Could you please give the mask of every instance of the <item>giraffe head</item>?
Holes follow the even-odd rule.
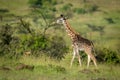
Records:
[[[67,19],[64,17],[65,16],[61,14],[59,18],[57,19],[57,23],[60,24],[64,24],[64,21]]]

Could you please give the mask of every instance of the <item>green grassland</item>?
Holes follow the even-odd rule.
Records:
[[[0,80],[119,80],[120,76],[120,64],[110,64],[99,62],[98,63],[98,68],[96,69],[93,64],[94,63],[91,63],[89,68],[86,67],[86,64],[87,60],[82,60],[82,66],[81,68],[78,64],[77,59],[75,60],[73,65],[71,69],[70,67],[70,63],[72,56],[71,46],[69,52],[65,56],[65,58],[59,61],[50,58],[45,56],[40,57],[36,57],[32,55],[26,56],[22,55],[19,59],[11,59],[7,57],[4,57],[0,56]],[[107,48],[114,51],[117,51],[119,56],[120,56],[120,49],[119,51],[120,45],[120,0],[85,0],[88,1],[85,5],[83,0],[56,0],[59,4],[55,5],[56,9],[59,11],[55,12],[55,16],[58,17],[61,13],[65,14],[69,12],[70,11],[63,11],[59,8],[67,4],[72,4],[72,5],[71,9],[78,8],[83,8],[87,7],[88,10],[93,4],[98,6],[97,10],[93,12],[87,12],[86,14],[78,13],[80,12],[71,11],[72,13],[72,17],[68,16],[69,17],[70,17],[68,20],[74,30],[78,32],[83,36],[93,41],[95,45],[96,48],[100,49]],[[0,26],[6,24],[6,23],[10,24],[16,22],[20,22],[13,17],[16,16],[25,16],[30,15],[31,10],[29,2],[29,0],[0,0],[0,10],[1,10],[5,9],[9,11],[6,13],[0,13],[3,17],[3,21],[0,21]],[[71,42],[64,29],[63,26],[58,26],[62,28],[55,30],[53,29],[55,28],[51,28],[47,30],[46,34],[50,34],[53,35],[58,34],[63,37],[67,45],[70,46]],[[31,28],[36,30],[36,33],[42,33],[43,27],[40,23],[45,24],[41,19],[36,23],[32,22],[32,16],[28,17],[24,20],[31,23]],[[104,28],[103,32],[100,33],[100,31],[95,31],[90,28],[89,28],[87,24],[93,25],[97,28],[99,26],[103,26]],[[31,69],[28,68],[18,69],[17,68],[21,63],[27,65],[34,67]],[[14,31],[14,36],[19,36],[23,41],[26,37],[26,34],[19,34],[15,33],[18,31]],[[12,24],[13,27],[16,28],[16,24]],[[35,16],[39,18],[37,15]]]
[[[45,57],[41,58],[35,58],[31,56],[27,57],[25,57],[23,56],[20,60],[10,61],[12,60],[6,61],[6,59],[1,58],[1,62],[4,62],[0,64],[1,65],[5,67],[1,67],[0,72],[0,80],[119,80],[120,73],[119,70],[120,69],[119,65],[115,65],[101,64],[97,65],[99,66],[97,70],[92,64],[90,67],[91,68],[86,68],[86,66],[84,63],[82,67],[78,67],[80,66],[76,64],[75,63],[71,69],[69,66],[69,64],[70,60],[66,57],[67,58],[59,62],[54,60],[48,59],[48,57],[45,61]],[[24,69],[17,70],[16,68],[20,63],[24,63],[25,64],[34,66],[34,70]],[[67,56],[69,56],[68,54]]]

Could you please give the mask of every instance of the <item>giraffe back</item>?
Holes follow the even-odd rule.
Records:
[[[85,50],[83,49],[88,48],[92,49],[93,48],[93,44],[92,41],[89,40],[80,36],[81,35],[76,34],[76,35],[72,41],[72,43],[73,45],[78,47],[80,50]]]

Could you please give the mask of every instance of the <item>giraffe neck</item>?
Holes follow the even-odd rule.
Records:
[[[78,36],[78,33],[74,31],[66,20],[65,19],[64,24],[65,28],[67,33],[70,37],[73,41],[74,40],[76,36],[77,34]]]

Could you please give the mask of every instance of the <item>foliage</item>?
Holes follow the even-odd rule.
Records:
[[[48,21],[48,19],[53,19],[55,17],[55,13],[57,10],[55,6],[57,3],[57,1],[55,0],[29,0],[30,6],[32,8],[33,8],[31,13],[34,13],[36,16],[36,14],[41,16],[45,21]],[[48,22],[46,23],[48,24]],[[47,26],[48,26],[49,25],[47,25]]]
[[[43,55],[50,56],[48,57],[53,58],[59,60],[63,58],[64,58],[65,55],[67,51],[67,47],[64,43],[64,39],[63,41],[62,37],[57,36],[49,37],[49,35],[47,36],[43,37],[45,36],[41,36],[37,37],[39,36],[33,37],[27,41],[27,44],[30,44],[28,45],[31,50],[34,50],[32,51],[34,56],[38,56]]]
[[[72,4],[68,3],[69,4],[65,4],[61,9],[63,11],[70,11],[72,6]]]
[[[99,7],[96,5],[89,4],[85,4],[85,8],[84,6],[86,12],[89,12],[87,13],[92,12],[93,12],[97,11]]]
[[[49,52],[50,50],[49,55],[49,56],[54,57],[55,57],[55,58],[60,60],[60,59],[64,58],[65,54],[67,53],[68,47],[67,47],[63,38],[58,36],[53,36],[50,40],[51,43],[50,44],[48,48],[47,49]]]
[[[101,49],[97,50],[97,60],[100,62],[106,62],[108,64],[119,64],[120,62],[120,55],[115,51],[111,51],[113,50],[106,48],[102,48],[104,49],[99,50]]]
[[[104,48],[103,50],[105,54],[104,60],[108,63],[111,64],[119,64],[120,62],[120,55],[118,55],[118,53],[109,49]]]
[[[1,31],[0,35],[2,42],[2,44],[7,45],[9,45],[11,40],[12,40],[12,37],[13,31],[11,30],[11,26],[7,24],[4,26],[0,27],[1,28],[0,31],[1,29],[0,33]],[[2,28],[3,28],[3,29],[2,30]]]
[[[6,55],[9,57],[13,58],[13,57],[17,58],[21,56],[25,51],[32,51],[32,55],[37,56],[45,55],[55,59],[61,60],[60,59],[64,58],[65,54],[67,50],[67,46],[63,43],[65,43],[62,37],[56,36],[52,36],[52,37],[49,35],[44,35],[44,37],[41,33],[41,35],[30,35],[29,38],[27,34],[26,37],[26,38],[21,39],[18,37],[12,37],[12,33],[13,29],[9,28],[11,27],[7,25],[2,28],[4,29],[1,29],[1,47],[0,45],[1,49],[0,50],[2,57],[4,53]]]
[[[57,1],[55,0],[29,0],[29,2],[31,5],[31,7],[39,7],[40,8],[51,5],[56,5],[57,3]]]
[[[101,36],[105,33],[104,30],[105,26],[97,26],[89,24],[86,25],[93,31],[98,31],[99,32]]]
[[[87,12],[82,8],[75,8],[72,10],[78,14],[83,14]]]
[[[1,47],[0,51],[0,55],[6,54],[3,52],[5,51],[9,53],[10,48],[9,50],[10,47],[8,46],[11,44],[13,31],[11,30],[11,26],[7,24],[4,26],[0,27],[0,47]]]
[[[105,18],[106,21],[110,24],[111,24],[115,23],[113,19],[111,18]]]
[[[7,9],[0,9],[0,13],[6,13],[10,11]]]

